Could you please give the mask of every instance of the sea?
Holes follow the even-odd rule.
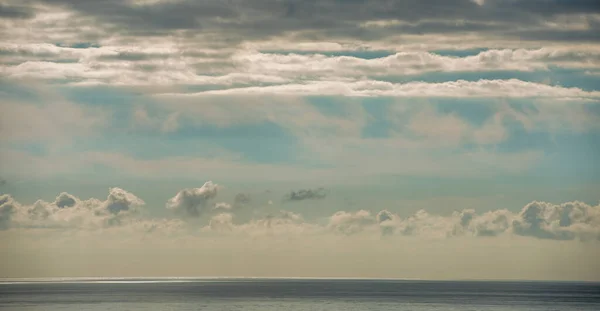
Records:
[[[600,283],[580,282],[497,281],[443,281],[348,279],[186,279],[66,279],[38,280],[0,280],[0,310],[161,310],[338,310],[342,311],[363,310],[458,310],[465,311],[488,310],[589,310],[600,311]]]

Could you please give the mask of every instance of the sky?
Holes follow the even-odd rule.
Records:
[[[143,276],[372,277],[383,278],[600,280],[600,93],[600,6],[596,0],[243,0],[0,0],[0,262],[0,277]]]

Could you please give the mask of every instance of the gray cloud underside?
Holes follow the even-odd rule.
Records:
[[[315,189],[303,189],[295,191],[292,191],[284,197],[285,200],[290,201],[315,200],[313,199],[324,199],[327,195],[327,191],[323,188],[317,188]]]
[[[579,201],[556,204],[535,201],[528,204],[516,213],[504,209],[478,213],[468,209],[454,212],[450,215],[434,215],[422,210],[406,218],[384,209],[376,214],[366,210],[352,211],[339,211],[315,223],[305,221],[301,215],[287,211],[258,215],[246,222],[235,221],[236,215],[229,204],[222,202],[212,207],[207,202],[217,195],[215,184],[207,182],[203,187],[192,189],[184,189],[166,203],[167,208],[175,211],[174,216],[182,219],[149,219],[141,217],[140,212],[146,203],[134,195],[119,188],[111,188],[106,200],[91,199],[83,200],[66,193],[61,193],[54,202],[37,201],[32,205],[22,205],[9,195],[0,195],[0,230],[23,229],[46,228],[80,230],[94,230],[110,228],[126,228],[143,233],[172,233],[196,232],[201,234],[280,235],[299,235],[332,234],[346,235],[371,234],[386,236],[392,235],[443,238],[462,236],[490,237],[504,235],[515,235],[554,240],[600,241],[600,205],[593,206]],[[196,220],[200,220],[207,222],[203,225]]]
[[[82,15],[92,17],[98,22],[119,27],[113,29],[123,33],[133,33],[139,35],[161,35],[176,31],[189,30],[190,35],[199,30],[230,42],[265,38],[291,33],[307,39],[338,38],[348,38],[364,40],[375,40],[398,34],[416,34],[435,33],[442,34],[470,32],[528,40],[599,40],[599,23],[596,14],[600,13],[600,4],[594,0],[561,1],[557,0],[489,0],[483,1],[461,0],[432,1],[404,0],[373,1],[363,0],[335,1],[296,0],[280,1],[273,0],[193,1],[46,0],[25,2],[30,4],[39,3],[61,6],[77,11]],[[582,26],[577,29],[564,29],[557,31],[550,29],[548,24],[572,16],[582,16],[581,21]],[[7,6],[2,8],[2,15],[8,17],[30,17],[34,9]],[[402,21],[387,27],[362,27],[369,21]]]
[[[8,5],[0,3],[0,18],[17,19],[21,19],[30,18],[34,16],[34,12],[31,8],[20,6],[16,6]]]

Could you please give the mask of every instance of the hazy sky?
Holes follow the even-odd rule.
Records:
[[[600,85],[600,6],[596,0],[379,0],[0,0],[0,262],[0,277],[91,276],[273,276],[443,278],[600,279]]]

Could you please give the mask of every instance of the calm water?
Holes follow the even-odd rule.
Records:
[[[600,283],[508,282],[357,280],[323,280],[289,279],[267,280],[263,279],[241,280],[226,280],[191,280],[183,282],[167,282],[162,280],[91,282],[17,283],[0,283],[0,310],[349,310],[554,310],[600,310]]]

